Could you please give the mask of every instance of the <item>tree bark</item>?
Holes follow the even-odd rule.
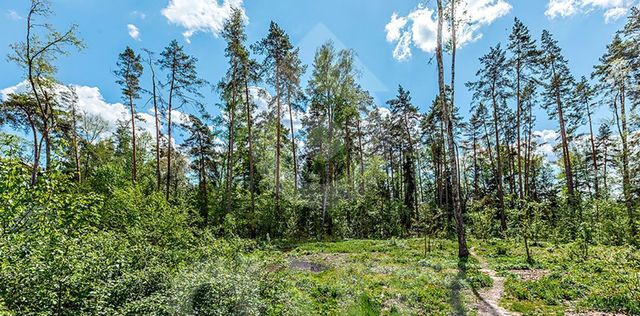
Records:
[[[136,139],[135,116],[135,112],[133,100],[132,96],[129,96],[129,104],[131,116],[132,139],[132,181],[134,184],[137,180],[137,156]]]
[[[233,169],[233,154],[234,144],[235,116],[236,94],[236,88],[235,83],[237,71],[235,62],[234,62],[232,75],[231,82],[232,95],[232,99],[229,105],[229,113],[228,142],[227,159],[226,182],[226,214],[231,212],[233,196],[232,195]]]
[[[165,197],[168,202],[170,194],[171,170],[171,151],[172,147],[171,140],[171,132],[172,122],[171,118],[172,110],[172,101],[175,84],[175,72],[177,71],[176,66],[176,62],[174,59],[172,67],[172,79],[171,79],[169,95],[167,123],[168,127],[167,133],[168,137],[167,150],[167,171],[166,188]]]
[[[248,130],[249,162],[250,184],[251,213],[251,224],[252,234],[254,238],[256,234],[255,211],[255,186],[254,169],[253,146],[252,124],[251,105],[249,95],[248,80],[249,79],[245,78],[245,90],[246,108],[247,126]]]
[[[457,231],[458,243],[458,256],[462,258],[468,257],[469,253],[467,248],[460,200],[458,176],[456,158],[455,143],[453,131],[453,119],[446,102],[443,65],[442,46],[443,11],[442,0],[437,0],[438,10],[437,45],[436,52],[436,56],[438,67],[438,76],[440,100],[446,122],[446,127],[448,136],[449,158],[449,162],[451,170],[452,188],[452,198]],[[454,47],[455,45],[455,26],[452,29],[452,41]],[[452,20],[455,20],[455,16],[452,16]],[[453,104],[450,110],[453,111]]]

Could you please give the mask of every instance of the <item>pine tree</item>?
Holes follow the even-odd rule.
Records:
[[[153,57],[153,53],[149,50],[146,49],[144,50],[147,54],[147,63],[151,72],[151,81],[152,85],[151,96],[151,101],[153,105],[154,113],[154,119],[155,139],[156,143],[155,148],[155,162],[156,184],[156,188],[159,192],[162,186],[161,179],[160,163],[161,141],[161,128],[160,113],[157,90],[157,82],[154,64],[155,66],[156,62]]]
[[[513,94],[516,98],[516,122],[517,146],[518,191],[520,200],[524,197],[523,172],[522,160],[521,127],[522,115],[523,111],[522,106],[522,91],[525,85],[535,79],[531,76],[536,73],[538,64],[538,57],[539,53],[536,47],[535,41],[531,37],[528,29],[519,19],[515,18],[514,26],[510,35],[508,49],[512,54],[509,64],[514,69],[515,77],[514,91]],[[527,175],[526,170],[524,175],[526,180]]]
[[[595,91],[589,84],[586,78],[582,77],[580,81],[577,83],[575,91],[579,109],[580,107],[582,113],[586,113],[588,121],[589,133],[589,139],[591,147],[590,153],[593,176],[593,181],[595,196],[599,198],[599,181],[598,177],[599,173],[598,168],[595,138],[593,127],[593,122],[592,118],[596,104],[594,101]]]
[[[633,202],[631,182],[630,161],[629,130],[627,113],[628,107],[627,99],[633,89],[633,69],[628,57],[631,52],[629,45],[617,33],[611,44],[607,45],[607,51],[600,59],[600,64],[595,67],[594,76],[600,79],[602,87],[606,97],[611,98],[610,105],[614,115],[614,119],[621,139],[622,147],[622,166],[623,194],[628,216],[628,225],[632,239],[635,243],[637,231],[635,220],[635,213]]]
[[[293,47],[288,36],[283,29],[278,26],[275,22],[271,22],[269,32],[266,37],[259,42],[255,47],[258,53],[264,55],[265,59],[262,64],[262,68],[267,77],[267,82],[275,89],[275,118],[276,132],[275,149],[276,153],[274,178],[275,194],[275,209],[276,214],[280,214],[281,201],[281,178],[282,120],[282,105],[283,93],[286,93],[285,82],[286,82],[285,73],[287,62],[294,62],[291,57]]]
[[[570,155],[568,130],[566,117],[573,107],[573,99],[574,79],[571,74],[568,65],[557,42],[548,31],[544,30],[542,34],[541,43],[541,61],[543,68],[542,77],[545,82],[545,89],[543,93],[544,101],[543,107],[545,108],[551,117],[556,117],[558,121],[561,138],[562,158],[569,205],[574,207],[577,203],[574,191],[574,178]]]
[[[489,53],[481,57],[480,60],[482,67],[476,74],[478,81],[466,83],[468,87],[474,90],[474,99],[477,102],[489,102],[492,106],[492,112],[496,154],[495,174],[497,186],[498,209],[501,227],[504,232],[507,228],[506,217],[504,207],[503,164],[501,134],[500,129],[501,123],[505,121],[503,115],[505,110],[506,102],[510,95],[507,89],[509,86],[510,69],[508,66],[505,52],[499,45],[491,48]]]
[[[215,179],[220,177],[217,175],[218,163],[217,151],[218,147],[215,140],[216,136],[209,127],[200,119],[193,115],[189,115],[188,119],[184,127],[188,134],[181,145],[191,158],[190,165],[190,169],[197,173],[198,185],[197,206],[204,223],[207,224],[209,220],[209,207],[210,183],[209,179]]]
[[[122,88],[123,99],[128,103],[130,113],[132,140],[132,182],[136,183],[137,177],[137,164],[136,155],[137,157],[136,144],[137,140],[136,135],[136,127],[135,123],[136,119],[136,112],[134,102],[134,100],[139,98],[141,89],[139,80],[143,72],[143,68],[140,55],[136,55],[134,51],[129,47],[126,48],[119,56],[117,64],[118,69],[113,72],[117,78],[116,83],[120,85]]]
[[[167,165],[166,190],[165,194],[168,201],[170,194],[171,177],[172,169],[171,163],[173,158],[172,153],[172,119],[173,109],[189,103],[199,104],[195,98],[203,96],[197,90],[205,84],[203,80],[198,78],[196,70],[197,58],[187,55],[184,51],[183,47],[179,45],[177,41],[173,39],[161,54],[161,58],[158,62],[161,69],[167,71],[167,81],[162,85],[169,88],[169,94],[167,106]],[[174,102],[180,101],[180,104],[176,107]]]
[[[398,146],[402,154],[403,160],[402,164],[404,193],[404,204],[407,209],[411,211],[410,214],[417,219],[417,190],[415,166],[416,160],[416,151],[413,132],[417,124],[417,108],[412,105],[409,91],[404,90],[401,85],[399,86],[397,95],[394,99],[387,101],[391,111],[391,117],[394,128],[398,136]],[[406,217],[403,221],[406,229],[409,229],[411,225],[411,217]]]

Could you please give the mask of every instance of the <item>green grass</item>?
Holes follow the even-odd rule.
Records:
[[[480,242],[475,252],[487,259],[490,266],[501,274],[506,276],[505,283],[505,295],[502,303],[507,308],[525,315],[562,315],[569,310],[621,313],[632,315],[640,315],[640,253],[629,246],[622,247],[604,246],[590,246],[586,258],[576,244],[556,245],[541,243],[530,248],[535,263],[529,265],[525,260],[524,250],[518,244],[502,241]],[[537,269],[541,271],[541,277],[537,279],[524,279],[509,271],[520,269]]]
[[[269,281],[261,286],[268,290],[267,295],[260,290],[268,305],[278,304],[268,309],[266,314],[282,315],[475,315],[476,293],[494,285],[490,277],[480,271],[480,263],[474,256],[463,262],[458,260],[456,241],[432,240],[431,251],[425,255],[423,239],[392,239],[388,240],[350,240],[335,242],[308,242],[292,243],[278,242],[274,245],[264,245],[246,250],[247,261],[261,263],[258,267]],[[534,263],[527,263],[522,245],[512,240],[470,241],[476,254],[500,275],[505,277],[504,292],[500,305],[506,309],[525,315],[564,315],[568,312],[594,311],[640,315],[640,253],[629,247],[592,246],[585,258],[575,244],[557,245],[542,242],[531,247]]]
[[[491,285],[491,279],[478,271],[480,266],[473,257],[466,262],[458,262],[457,249],[453,241],[437,240],[425,257],[423,239],[355,240],[336,242],[324,242],[304,243],[288,247],[282,255],[289,261],[312,263],[323,268],[320,272],[286,266],[286,279],[290,285],[295,309],[309,315],[428,315],[475,314],[468,310],[468,289],[472,286],[478,288]]]

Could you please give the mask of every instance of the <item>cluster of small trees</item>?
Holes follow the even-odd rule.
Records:
[[[445,4],[438,0],[438,33],[436,53],[439,93],[424,114],[412,102],[409,91],[400,86],[396,97],[382,106],[375,105],[371,96],[359,83],[352,50],[336,50],[330,41],[317,49],[306,88],[300,79],[307,70],[285,31],[272,21],[266,38],[248,46],[242,10],[234,10],[222,32],[229,69],[215,86],[221,100],[219,116],[209,114],[213,106],[202,104],[201,90],[209,83],[198,76],[196,62],[174,39],[157,58],[150,50],[139,53],[127,47],[118,57],[114,74],[130,114],[112,136],[105,136],[106,122],[80,111],[74,87],[66,88],[55,81],[55,59],[72,47],[82,47],[73,27],[63,34],[33,21],[50,13],[46,1],[33,0],[27,19],[27,38],[15,46],[11,59],[24,68],[30,91],[12,95],[2,105],[1,123],[27,129],[33,137],[30,157],[22,157],[32,172],[31,184],[38,185],[38,174],[54,169],[66,172],[85,189],[102,192],[105,185],[136,186],[147,192],[162,191],[167,201],[191,206],[201,226],[217,228],[222,233],[264,238],[290,236],[381,237],[416,233],[457,235],[461,256],[467,256],[465,232],[481,229],[494,235],[505,235],[517,228],[527,243],[534,220],[543,221],[551,230],[561,225],[574,238],[585,219],[583,212],[593,200],[620,201],[626,210],[629,240],[637,240],[636,215],[640,185],[640,146],[636,139],[639,119],[636,105],[640,99],[640,11],[633,8],[626,27],[618,32],[591,76],[594,84],[584,77],[577,81],[553,36],[545,30],[539,42],[533,39],[524,23],[516,19],[506,50],[499,43],[480,59],[481,65],[475,80],[465,85],[475,94],[468,122],[460,118],[455,100],[456,30],[465,18],[456,16],[455,0]],[[535,112],[540,106],[558,123],[560,176],[556,178],[553,165],[536,150],[540,144],[535,132]],[[152,103],[155,135],[140,133],[138,108]],[[613,117],[594,127],[594,110],[606,103]],[[444,45],[452,56],[450,83],[445,84]],[[188,106],[191,114],[176,125],[175,111]],[[258,109],[256,99],[268,100],[266,109]],[[451,41],[443,44],[443,31],[448,27]],[[175,141],[176,127],[184,136],[180,145]],[[488,227],[477,215],[488,212]],[[40,148],[45,145],[44,167]],[[4,150],[14,156],[21,151]],[[612,183],[621,178],[621,187]]]

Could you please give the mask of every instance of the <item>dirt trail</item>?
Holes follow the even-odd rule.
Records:
[[[490,269],[486,261],[482,258],[476,255],[473,248],[469,252],[479,260],[481,267],[480,271],[490,276],[493,281],[493,285],[491,288],[478,291],[474,289],[473,291],[478,301],[476,307],[478,315],[497,316],[514,316],[519,315],[518,313],[510,312],[499,306],[499,302],[504,292],[504,278],[497,276],[496,271]]]

